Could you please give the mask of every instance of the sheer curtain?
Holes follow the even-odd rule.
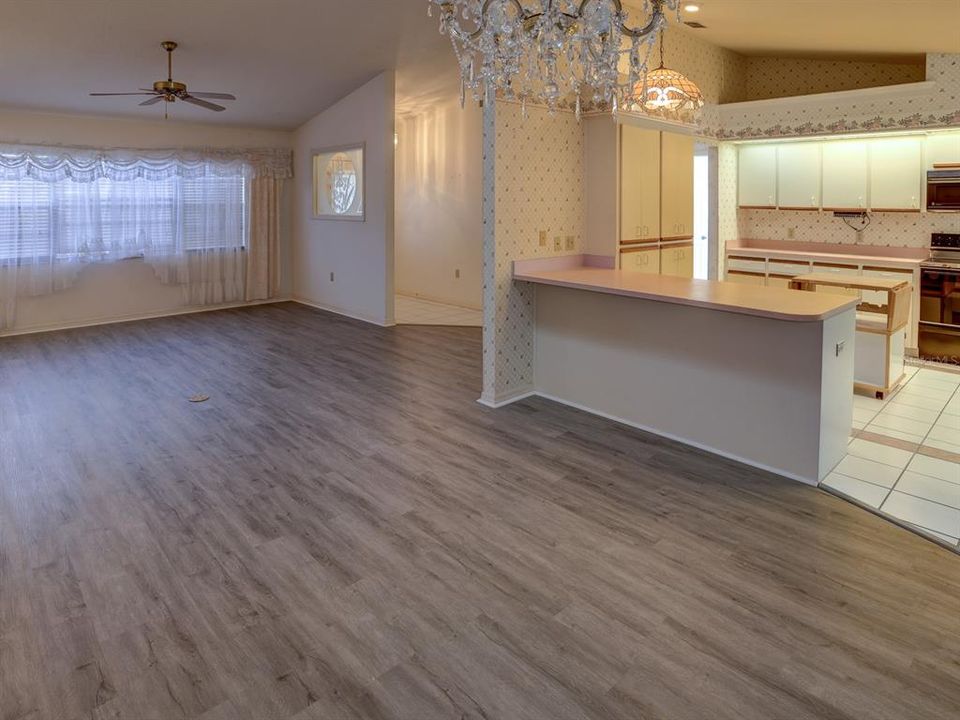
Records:
[[[279,223],[276,203],[268,207],[270,218],[257,217],[258,230],[251,235],[251,183],[261,186],[255,179],[268,179],[276,184],[292,174],[289,150],[262,150],[233,153],[226,151],[106,151],[52,148],[0,148],[0,330],[13,324],[17,298],[52,293],[72,285],[85,264],[141,258],[152,266],[163,283],[182,285],[186,304],[201,305],[245,300],[248,270],[258,278],[275,270],[262,264],[275,259],[269,249],[276,238],[271,229]],[[256,267],[248,268],[248,250],[257,249]]]

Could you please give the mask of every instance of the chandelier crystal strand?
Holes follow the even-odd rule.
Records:
[[[436,5],[440,14],[440,32],[449,36],[460,69],[462,103],[469,94],[475,101],[490,100],[496,96],[518,101],[525,106],[530,103],[545,105],[552,111],[571,107],[580,115],[584,102],[589,109],[607,107],[616,115],[617,109],[635,106],[637,86],[645,80],[649,55],[658,34],[666,23],[666,13],[673,10],[679,19],[679,0],[644,0],[645,25],[632,28],[620,0],[428,0],[428,12]],[[622,58],[625,62],[626,73],[619,72]]]

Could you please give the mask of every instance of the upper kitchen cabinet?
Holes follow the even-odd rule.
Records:
[[[924,141],[922,137],[895,137],[872,140],[869,142],[870,164],[870,208],[875,211],[919,211],[921,203]]]
[[[935,133],[930,135],[927,140],[927,156],[926,165],[927,169],[933,169],[935,165],[954,164],[960,164],[960,132],[951,132],[947,133]]]
[[[664,240],[684,238],[692,238],[694,217],[694,141],[693,136],[664,132],[661,135],[661,182],[660,205],[661,214],[660,235]]]
[[[777,204],[777,146],[770,144],[740,146],[738,159],[739,171],[739,206],[750,208],[775,208]]]
[[[802,142],[777,146],[777,190],[779,207],[783,209],[798,210],[818,210],[821,202],[821,143],[813,142]]]
[[[822,143],[822,202],[825,210],[858,210],[867,208],[868,178],[868,143],[864,141],[834,141]]]
[[[624,242],[658,239],[661,233],[660,202],[661,190],[661,147],[660,132],[627,125],[621,125],[621,150],[620,157],[621,197],[620,240]]]

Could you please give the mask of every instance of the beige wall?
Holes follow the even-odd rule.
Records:
[[[168,121],[152,121],[122,118],[54,114],[0,109],[0,144],[37,144],[111,148],[120,147],[149,149],[218,147],[223,148],[292,147],[292,133]],[[148,265],[135,261],[104,265],[92,265],[85,268],[74,286],[56,294],[19,300],[12,332],[46,329],[181,312],[186,306],[180,288],[162,285]],[[285,192],[281,240],[282,252],[281,295],[289,294],[292,233],[289,210],[291,192]]]
[[[295,134],[293,294],[296,298],[323,308],[378,324],[393,324],[394,226],[394,129],[395,119],[394,74],[389,71],[376,77],[300,127]],[[317,220],[312,217],[312,151],[365,142],[365,221]]]
[[[482,176],[482,112],[473,101],[462,108],[452,92],[447,101],[438,100],[427,107],[398,118],[396,160],[396,292],[403,294],[479,309],[482,305],[482,214],[481,210]]]

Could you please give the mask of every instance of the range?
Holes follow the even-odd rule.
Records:
[[[960,365],[960,233],[934,233],[931,240],[930,258],[921,265],[921,281],[919,351],[922,358]]]

